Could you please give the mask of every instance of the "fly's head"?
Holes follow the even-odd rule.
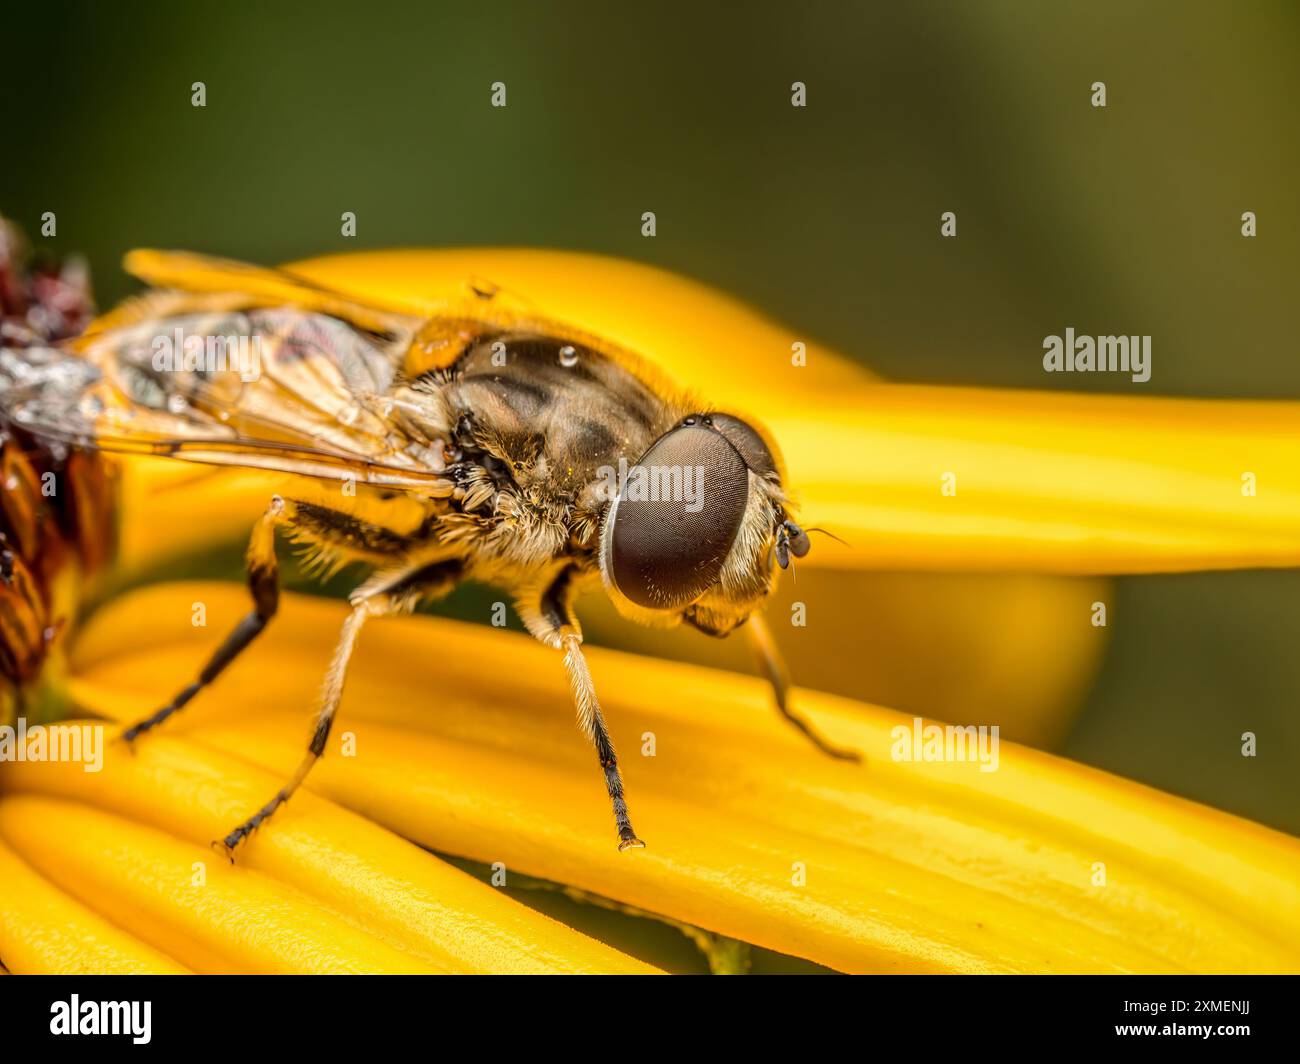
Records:
[[[621,472],[601,528],[600,567],[606,589],[622,614],[641,623],[664,626],[684,621],[710,635],[725,636],[761,607],[775,585],[775,567],[787,568],[791,556],[801,557],[808,552],[808,536],[787,516],[780,465],[772,445],[752,425],[728,413],[702,413],[688,416],[651,445],[635,465]]]

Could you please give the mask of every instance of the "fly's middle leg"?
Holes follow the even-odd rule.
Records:
[[[291,778],[263,807],[228,834],[220,843],[232,860],[235,848],[292,796],[316,762],[324,753],[332,725],[341,701],[347,669],[359,631],[367,619],[391,611],[391,601],[386,598],[366,598],[356,603],[343,626],[327,676],[321,706],[318,712],[306,754]]]
[[[351,596],[352,611],[344,622],[325,682],[320,707],[317,713],[307,751],[294,774],[265,805],[221,840],[220,846],[232,860],[235,849],[283,805],[301,785],[316,762],[324,755],[329,735],[341,702],[348,668],[359,632],[367,620],[373,617],[402,613],[414,608],[420,600],[447,593],[460,579],[464,571],[458,561],[437,560],[432,562],[418,563],[390,572],[376,574]]]

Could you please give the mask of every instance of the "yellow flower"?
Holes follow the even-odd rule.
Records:
[[[973,764],[893,761],[894,729],[913,722],[888,710],[801,690],[799,703],[830,736],[866,752],[865,768],[828,762],[778,723],[759,681],[592,648],[590,654],[648,849],[630,855],[615,851],[588,752],[573,736],[564,679],[551,652],[520,635],[425,616],[376,622],[352,673],[343,722],[356,756],[326,756],[301,794],[246,846],[233,869],[206,846],[296,763],[331,637],[347,607],[292,595],[277,622],[229,675],[134,757],[112,748],[102,775],[74,765],[8,764],[0,778],[0,840],[50,884],[176,963],[198,970],[630,970],[633,960],[547,921],[404,841],[577,888],[651,913],[846,971],[1288,971],[1300,961],[1300,842],[1252,823],[1006,742],[994,773]],[[185,680],[224,627],[247,609],[240,589],[228,584],[162,585],[131,593],[101,612],[79,640],[74,695],[118,721],[137,717]],[[31,892],[7,892],[0,908],[31,903]],[[208,627],[189,624],[194,602],[206,604]],[[196,861],[205,867],[206,883],[192,884]],[[636,756],[652,735],[656,757]],[[5,915],[4,935],[24,925]]]
[[[343,605],[290,595],[270,630],[209,690],[134,755],[110,746],[102,774],[72,764],[10,763],[0,766],[0,872],[23,889],[0,891],[0,959],[13,971],[648,971],[648,964],[511,898],[434,853],[481,862],[509,883],[535,876],[591,900],[665,918],[717,948],[732,939],[846,971],[1295,971],[1300,964],[1300,840],[1007,741],[992,772],[977,764],[907,760],[914,711],[931,718],[996,723],[1040,744],[1058,734],[1097,663],[1104,631],[1086,624],[1088,604],[1105,594],[1101,574],[1278,565],[1300,562],[1300,411],[1295,404],[1099,398],[880,384],[840,357],[717,294],[645,267],[553,252],[465,251],[362,254],[298,265],[300,273],[390,308],[416,310],[477,277],[556,316],[653,355],[670,373],[768,423],[785,452],[804,516],[851,543],[817,542],[797,589],[824,620],[783,639],[802,683],[856,694],[889,689],[907,714],[800,688],[797,703],[832,739],[865,752],[861,767],[827,761],[778,723],[756,678],[595,647],[588,652],[647,850],[617,853],[590,754],[573,728],[565,679],[554,652],[508,632],[427,617],[373,621],[352,667],[338,727],[352,757],[335,744],[295,799],[228,864],[206,845],[262,801],[298,761]],[[248,606],[241,588],[222,584],[168,584],[129,592],[100,609],[75,643],[70,689],[78,705],[116,722],[137,718],[171,696]],[[123,561],[137,573],[243,535],[275,486],[264,474],[209,474],[178,463],[130,463]],[[905,632],[874,647],[853,626],[865,601]],[[597,609],[588,628],[614,630]],[[657,634],[635,646],[669,648]]]

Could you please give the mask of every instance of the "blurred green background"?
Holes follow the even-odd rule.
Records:
[[[1060,389],[1133,390],[1126,380],[1043,375],[1041,340],[1071,324],[1081,332],[1152,334],[1155,371],[1143,394],[1300,398],[1296,337],[1300,248],[1295,176],[1300,170],[1300,7],[1293,3],[990,3],[667,5],[495,2],[459,4],[50,4],[5,12],[0,207],[37,238],[41,211],[58,212],[57,250],[88,255],[103,305],[134,289],[117,264],[133,245],[182,247],[267,263],[334,251],[401,245],[513,244],[593,250],[655,263],[727,289],[895,379]],[[1100,678],[1062,752],[1299,834],[1300,574],[1263,572],[1123,579],[1111,610],[1111,643]],[[1235,756],[1244,730],[1259,734],[1258,758]],[[1260,235],[1248,241],[1239,234],[1241,212],[1256,211]],[[957,212],[958,239],[939,238],[939,214]],[[508,84],[508,108],[488,107],[491,82]],[[792,81],[808,83],[808,107],[790,107]],[[658,236],[639,235],[643,210],[658,212]],[[342,211],[358,214],[356,239],[339,235]],[[1106,82],[1108,107],[1089,106],[1092,82]],[[190,106],[193,81],[207,83],[207,108]]]

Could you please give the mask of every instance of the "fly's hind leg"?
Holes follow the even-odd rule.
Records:
[[[181,710],[205,687],[211,684],[238,655],[249,646],[263,630],[277,611],[279,598],[279,578],[275,547],[275,528],[286,521],[284,500],[276,495],[253,529],[247,553],[247,576],[254,608],[236,626],[213,654],[196,679],[176,694],[169,703],[125,730],[120,737],[129,743]]]
[[[834,758],[847,761],[858,762],[862,760],[861,753],[835,745],[818,733],[811,724],[793,710],[789,703],[790,680],[788,672],[770,630],[761,614],[755,613],[749,619],[746,626],[760,665],[771,686],[777,709],[786,720],[800,731],[815,746],[824,753]]]
[[[590,672],[581,649],[582,638],[580,628],[572,610],[577,569],[566,566],[542,591],[539,598],[519,602],[520,613],[531,633],[544,644],[563,650],[580,727],[594,747],[603,772],[619,838],[619,850],[644,847],[645,843],[637,837],[630,820],[616,753],[599,704]]]
[[[294,774],[263,807],[229,833],[219,844],[232,861],[235,848],[289,800],[324,753],[330,732],[342,698],[347,671],[358,634],[369,618],[410,611],[422,600],[447,593],[463,576],[462,566],[457,561],[437,561],[386,573],[378,573],[351,595],[352,611],[344,622],[326,678],[320,706],[313,727],[307,751]]]

